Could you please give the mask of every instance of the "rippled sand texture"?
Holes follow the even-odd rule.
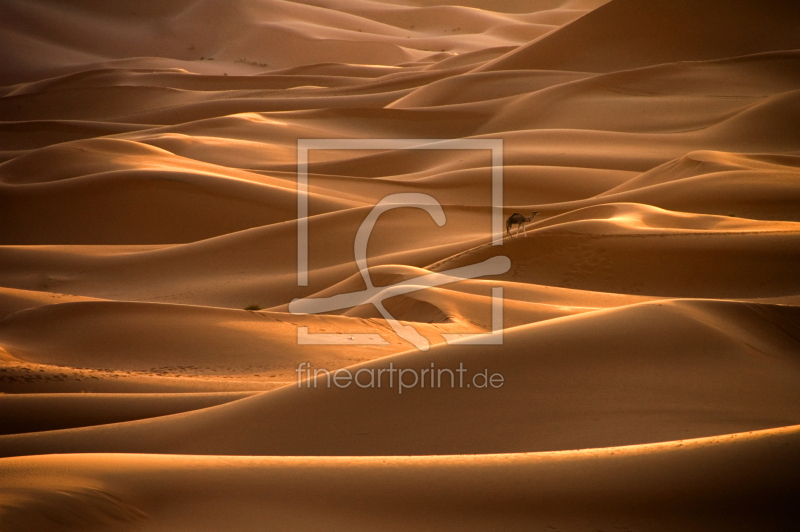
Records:
[[[798,520],[796,496],[800,489],[800,4],[778,0],[465,0],[452,7],[433,0],[183,0],[111,2],[100,0],[4,0],[0,5],[0,394],[0,529],[9,531],[514,530],[566,531],[789,530]],[[441,226],[419,208],[384,212],[371,233],[367,250],[370,279],[380,288],[506,255],[512,264],[506,273],[390,296],[383,303],[392,316],[427,339],[431,349],[417,350],[370,303],[309,316],[289,312],[290,301],[365,290],[353,253],[357,230],[377,201],[393,193],[427,193],[441,204],[447,221]],[[308,286],[298,286],[298,139],[503,139],[503,214],[539,212],[524,232],[492,245],[491,157],[489,150],[311,150],[308,168]],[[302,362],[330,370],[465,368],[503,375],[500,387],[349,388],[297,386],[296,366]],[[484,333],[492,330],[492,288],[503,288],[503,344],[491,346],[446,343],[442,334]],[[297,345],[300,326],[315,334],[342,334],[339,345]],[[342,345],[364,332],[383,336],[381,345]]]

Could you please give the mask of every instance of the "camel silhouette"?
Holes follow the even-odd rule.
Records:
[[[524,224],[531,221],[539,212],[537,211],[533,211],[530,216],[527,217],[519,213],[514,213],[507,219],[506,224],[507,232],[510,238],[510,229],[513,225],[517,224],[517,231],[515,235],[517,237],[521,227],[526,237],[525,225]]]

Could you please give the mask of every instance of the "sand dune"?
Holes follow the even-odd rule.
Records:
[[[0,319],[4,318],[21,310],[54,304],[78,301],[83,301],[90,300],[90,298],[45,292],[12,289],[3,287],[0,291]]]
[[[182,373],[186,376],[202,371],[226,374],[232,371],[286,384],[294,382],[296,364],[305,361],[336,368],[406,350],[408,345],[398,339],[385,345],[354,347],[345,352],[338,346],[297,346],[297,327],[310,327],[316,331],[345,330],[351,333],[370,331],[375,326],[381,327],[377,320],[357,319],[329,315],[317,316],[298,316],[283,312],[259,312],[181,305],[101,301],[49,305],[17,313],[3,321],[0,334],[7,353],[27,362],[47,365],[157,373]],[[528,323],[537,312],[548,317],[566,315],[584,310],[542,305],[539,309],[523,306],[518,311],[511,303],[511,314],[520,313],[513,321]],[[470,332],[475,326],[452,323],[452,330]],[[429,327],[429,336],[442,331],[443,327]],[[472,301],[473,313],[481,313],[480,304]],[[104,345],[102,352],[94,352],[92,346]],[[44,337],[36,333],[43,329],[51,331]],[[461,296],[469,301],[480,296]],[[486,318],[491,316],[487,303]]]
[[[545,71],[511,71],[504,72],[470,73],[434,82],[415,90],[408,95],[387,106],[391,108],[414,108],[475,102],[538,91],[548,87],[592,76],[590,74],[575,72]]]
[[[731,223],[733,227],[747,226],[748,230],[687,230],[671,227],[653,228],[637,213],[633,216],[620,215],[618,220],[583,220],[544,227],[531,232],[525,240],[510,239],[504,252],[513,257],[513,268],[501,279],[587,290],[670,297],[739,298],[774,297],[797,294],[800,290],[793,273],[799,258],[796,253],[799,234],[797,226],[759,222]],[[497,254],[491,247],[484,246],[436,264],[434,270],[456,268]],[[710,219],[701,215],[695,223],[699,225]],[[675,216],[681,224],[692,216]],[[597,207],[598,212],[609,211],[603,207]]]
[[[388,368],[389,361],[401,368],[460,368],[474,368],[463,382],[444,373],[442,387],[417,387],[401,393],[397,382],[390,388],[385,374],[382,387],[328,387],[324,373],[318,387],[292,386],[236,402],[191,413],[113,425],[0,437],[0,454],[9,455],[72,452],[135,452],[187,454],[357,455],[459,454],[546,451],[655,442],[797,424],[797,377],[798,313],[797,308],[710,301],[668,301],[640,304],[547,321],[507,330],[503,345],[493,353],[468,345],[438,346],[427,353],[411,352],[370,362],[355,368]],[[485,370],[506,376],[503,387],[483,390],[474,375]]]
[[[80,247],[42,246],[8,246],[0,250],[6,267],[3,276],[5,285],[14,288],[43,291],[58,286],[60,291],[106,299],[142,300],[209,305],[241,309],[253,301],[266,308],[289,302],[297,293],[296,253],[296,241],[296,223],[290,222],[256,228],[186,245],[143,249],[123,246],[108,248],[98,246],[99,253],[79,252]],[[410,218],[398,212],[387,213],[376,226],[369,250],[370,265],[403,263],[420,267],[472,248],[489,240],[489,208],[447,207],[448,222],[440,229],[427,215]],[[351,227],[354,233],[369,209],[365,207],[314,217],[309,220],[312,246],[325,245],[325,253],[310,254],[310,263],[315,272],[305,296],[359,272],[352,258],[354,234],[343,233],[337,227]],[[287,254],[275,255],[273,242],[283,242]],[[228,282],[222,284],[217,280],[227,272],[237,272]],[[386,236],[403,232],[408,237],[397,241]],[[187,268],[194,273],[187,276]]]
[[[199,531],[232,526],[241,530],[260,530],[265,522],[291,529],[322,527],[338,530],[355,527],[407,530],[433,525],[442,530],[482,530],[498,526],[521,531],[533,526],[578,529],[595,526],[642,527],[658,531],[699,526],[707,530],[730,530],[733,526],[761,530],[790,527],[794,520],[793,495],[797,489],[797,427],[644,446],[583,450],[578,452],[435,457],[325,458],[160,456],[148,455],[81,455],[14,458],[7,460],[3,486],[9,492],[4,520],[11,529],[34,525],[42,529],[58,529],[43,515],[53,516],[67,526],[132,526],[141,530],[161,530],[189,522]]]
[[[8,0],[0,4],[0,468],[0,530],[423,530],[785,530],[794,525],[800,393],[800,132],[800,7],[776,0],[463,0],[456,7],[441,0],[175,0],[118,4],[94,0]],[[298,142],[305,139],[417,139],[413,149],[313,149],[308,151],[307,238],[298,217]],[[357,233],[376,204],[392,194],[412,194],[413,202],[382,213],[369,232],[364,268],[356,263]],[[489,149],[437,149],[439,139],[502,140],[502,198],[492,186],[494,161]],[[535,214],[518,236],[492,224],[515,213]],[[335,371],[361,379],[342,388],[327,376]],[[427,208],[422,194],[440,203],[443,219]],[[483,262],[504,268],[466,275]],[[306,249],[307,283],[299,270]]]
[[[697,177],[702,175],[736,171],[769,172],[770,177],[780,173],[792,171],[800,166],[800,158],[793,156],[724,153],[709,151],[690,152],[681,158],[657,167],[630,180],[621,185],[607,191],[600,195],[608,195],[620,192],[657,185],[683,179]]]
[[[800,14],[797,6],[776,0],[755,4],[746,0],[727,2],[715,0],[660,2],[655,4],[641,0],[614,0],[603,5],[559,31],[546,36],[483,66],[482,70],[547,69],[603,72],[626,70],[643,66],[681,61],[695,61],[739,56],[762,52],[800,48],[800,38],[794,30],[794,22]],[[582,43],[592,43],[587,52]]]
[[[526,14],[506,13],[452,6],[404,6],[375,1],[314,3],[266,1],[256,3],[182,0],[163,3],[157,7],[137,5],[124,12],[106,7],[100,2],[39,3],[9,2],[4,5],[4,19],[16,21],[12,27],[5,26],[5,39],[12,47],[5,55],[18,60],[11,63],[2,80],[6,84],[44,77],[48,74],[78,70],[74,64],[133,57],[159,57],[183,62],[215,59],[225,63],[216,70],[239,66],[248,73],[331,61],[373,65],[390,65],[424,59],[437,52],[459,53],[494,47],[521,44],[542,35],[582,14],[585,10],[571,9],[568,2],[542,2],[542,9],[552,9],[562,3],[568,8],[553,16],[543,16],[538,23]],[[19,61],[23,54],[56,57],[60,60]],[[518,4],[510,10],[529,11]],[[589,2],[588,6],[595,7],[600,2]],[[214,21],[210,28],[204,23]]]
[[[81,426],[98,425],[166,415],[184,411],[206,408],[252,395],[252,391],[239,393],[155,394],[5,394],[0,398],[3,414],[3,429],[4,433],[47,431]]]
[[[279,181],[244,172],[189,160],[148,145],[129,141],[93,139],[62,144],[19,157],[0,166],[0,196],[13,207],[3,212],[3,242],[9,244],[158,244],[189,242],[250,228],[292,220],[296,214],[296,193]],[[361,203],[318,196],[314,202],[314,213],[333,212],[357,206]],[[42,211],[49,213],[48,222],[34,221]],[[71,166],[69,160],[78,160]]]
[[[778,52],[710,62],[676,63],[564,81],[552,87],[545,87],[504,106],[503,110],[484,127],[489,131],[519,129],[520,120],[530,129],[584,129],[610,131],[665,133],[699,130],[732,118],[775,95],[795,90],[800,80],[796,73],[800,64],[800,53]],[[747,78],[746,85],[738,81]]]

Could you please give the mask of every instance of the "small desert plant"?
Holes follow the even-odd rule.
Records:
[[[261,310],[261,309],[260,305],[256,304],[251,304],[246,307],[245,306],[245,310],[252,311],[257,311]]]

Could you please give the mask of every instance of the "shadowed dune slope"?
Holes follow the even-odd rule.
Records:
[[[796,23],[800,16],[800,7],[795,3],[773,0],[755,3],[748,0],[676,0],[668,2],[652,2],[645,0],[613,0],[563,28],[484,65],[481,70],[551,69],[596,72],[616,71],[675,61],[695,61],[738,56],[770,51],[800,49],[800,37],[796,30]]]
[[[665,133],[700,130],[730,119],[756,105],[768,101],[769,96],[790,92],[800,86],[800,52],[778,52],[708,62],[676,63],[607,74],[569,81],[522,96],[507,104],[482,129],[486,131],[503,131],[526,128],[535,129],[584,129],[610,131]]]
[[[121,455],[55,455],[7,459],[0,484],[8,495],[0,521],[13,531],[33,524],[43,530],[63,530],[65,526],[126,526],[145,531],[163,530],[181,524],[197,531],[231,527],[241,530],[262,530],[265,522],[291,529],[323,528],[342,531],[356,527],[404,530],[433,526],[441,530],[484,530],[500,526],[508,530],[530,530],[531,526],[571,529],[627,527],[664,531],[701,526],[704,530],[771,530],[791,527],[796,517],[794,495],[798,489],[798,428],[790,428],[651,445],[570,452],[473,456],[320,458]]]
[[[389,374],[382,375],[383,387],[329,386],[323,373],[319,387],[290,387],[202,411],[128,423],[44,433],[0,437],[0,454],[9,455],[69,452],[119,452],[298,455],[399,455],[542,451],[646,443],[795,424],[799,418],[797,381],[800,328],[796,307],[681,300],[641,304],[558,319],[507,330],[503,346],[491,351],[468,345],[435,346],[429,353],[409,353],[360,365],[352,370],[387,368],[390,361],[400,368],[467,368],[466,381],[453,380],[444,372],[442,387],[415,387],[400,393],[399,385],[387,386]],[[486,370],[503,375],[503,387],[483,389],[475,375]],[[360,382],[369,384],[367,373]]]
[[[55,430],[83,426],[107,424],[166,415],[218,405],[253,395],[253,391],[236,393],[156,394],[20,394],[13,395],[5,394],[0,397],[2,429],[5,434]]]

